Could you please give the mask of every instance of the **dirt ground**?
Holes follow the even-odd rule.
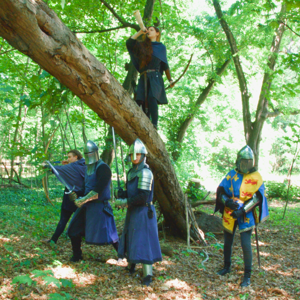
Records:
[[[258,268],[255,239],[252,235],[253,263],[253,269],[250,287],[243,289],[239,287],[243,274],[243,266],[242,253],[238,233],[235,238],[233,257],[233,264],[231,273],[223,277],[215,274],[223,266],[222,243],[222,235],[207,236],[209,246],[204,246],[200,244],[191,244],[191,248],[187,249],[185,241],[168,236],[162,245],[172,249],[168,256],[163,254],[163,261],[155,264],[153,282],[150,287],[141,286],[141,265],[132,277],[124,268],[127,264],[125,260],[118,263],[116,253],[112,246],[99,247],[88,245],[83,245],[84,261],[77,263],[70,263],[71,249],[70,242],[64,235],[59,241],[57,246],[52,248],[31,237],[20,230],[19,235],[4,236],[0,234],[0,299],[133,299],[160,299],[164,300],[179,299],[300,299],[300,262],[299,255],[300,237],[299,230],[289,221],[284,225],[279,222],[269,220],[259,226],[259,243],[262,269]],[[49,284],[49,278],[34,275],[35,270],[48,270],[57,279],[66,279],[69,284],[65,284],[59,288],[53,282]],[[30,285],[26,283],[12,283],[13,278],[20,275],[27,275],[34,281]],[[300,214],[300,204],[297,203],[293,212],[299,220]],[[270,212],[283,204],[277,201],[272,201]]]

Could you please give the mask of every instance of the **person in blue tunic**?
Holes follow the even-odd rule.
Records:
[[[241,244],[243,252],[244,262],[244,276],[240,287],[245,287],[250,285],[250,279],[252,267],[252,258],[251,239],[252,229],[260,222],[262,222],[269,217],[267,200],[265,196],[265,187],[261,175],[256,170],[254,166],[254,155],[252,150],[249,146],[245,146],[237,153],[236,169],[229,172],[222,181],[217,189],[217,194],[215,212],[220,211],[223,216],[222,222],[224,230],[224,267],[217,273],[222,276],[230,272],[232,248],[234,236],[238,226],[241,239]]]
[[[125,223],[120,242],[118,253],[118,258],[127,258],[128,264],[128,270],[132,275],[135,271],[135,266],[138,262],[143,264],[143,284],[148,286],[151,283],[153,274],[152,269],[152,264],[162,260],[161,251],[159,241],[156,215],[155,208],[152,202],[153,198],[154,185],[153,174],[146,162],[146,157],[147,151],[144,145],[140,139],[136,139],[134,143],[130,146],[129,153],[131,158],[132,166],[128,173],[126,186],[127,190],[124,191],[121,189],[117,191],[117,195],[116,206],[128,207],[126,217]]]
[[[55,166],[55,168],[59,173],[62,178],[72,187],[75,186],[74,192],[79,195],[83,185],[85,172],[86,169],[85,162],[82,155],[78,150],[75,149],[68,152],[68,157],[67,161],[62,161],[63,165],[59,166]],[[70,200],[69,195],[65,193],[69,191],[65,187],[61,209],[61,213],[59,222],[54,233],[51,238],[43,241],[44,242],[49,243],[53,242],[56,243],[63,232],[69,220],[74,212],[76,211],[77,207],[74,202]]]
[[[157,27],[151,26],[145,32],[141,30],[129,38],[126,42],[127,48],[134,66],[140,74],[140,77],[138,81],[136,96],[136,101],[138,105],[142,106],[142,109],[151,120],[155,128],[157,129],[158,121],[158,104],[166,104],[168,103],[164,86],[162,75],[164,71],[170,83],[170,87],[174,87],[174,83],[171,77],[170,71],[167,59],[166,48],[160,41],[160,32]],[[144,41],[138,43],[137,38],[144,34]]]
[[[105,245],[112,244],[114,248],[118,251],[118,236],[112,209],[109,203],[110,197],[111,173],[109,166],[100,159],[99,160],[98,148],[94,142],[88,141],[85,146],[84,151],[85,160],[87,167],[84,182],[84,196],[73,200],[78,207],[70,223],[68,230],[68,234],[71,239],[73,254],[70,261],[76,262],[82,259],[82,253],[81,246],[82,238],[84,235],[86,243],[97,245]]]

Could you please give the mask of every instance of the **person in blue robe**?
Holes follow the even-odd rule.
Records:
[[[164,71],[170,83],[170,87],[174,87],[174,83],[171,77],[170,71],[167,59],[166,49],[165,45],[159,42],[160,38],[160,32],[157,27],[151,26],[145,32],[141,30],[132,36],[126,41],[126,45],[131,58],[132,63],[140,74],[135,99],[138,105],[142,106],[142,109],[151,120],[155,128],[157,129],[158,121],[158,104],[166,104],[168,103],[164,86],[162,75]],[[137,41],[137,38],[143,34],[145,35],[145,39],[141,42]]]
[[[223,276],[230,272],[232,248],[234,236],[238,226],[241,239],[241,244],[243,252],[244,262],[244,276],[240,287],[245,287],[250,285],[250,279],[252,267],[252,260],[251,237],[253,228],[259,223],[267,219],[269,215],[267,200],[265,194],[265,187],[261,176],[254,166],[254,155],[252,150],[249,146],[245,146],[237,153],[236,169],[229,172],[222,181],[217,189],[217,194],[215,212],[220,211],[223,216],[222,222],[224,230],[224,267],[217,274]]]
[[[148,286],[152,281],[153,272],[152,271],[152,265],[156,262],[162,260],[162,256],[159,241],[156,214],[155,208],[153,204],[154,181],[152,172],[146,162],[145,163],[147,151],[144,145],[140,139],[136,139],[130,148],[129,153],[131,158],[132,166],[128,173],[127,177],[126,190],[124,191],[121,189],[117,191],[117,195],[116,206],[124,207],[128,207],[124,226],[118,252],[118,258],[127,258],[128,264],[128,270],[132,275],[135,271],[135,267],[137,263],[143,263],[143,284]]]
[[[71,187],[75,186],[74,193],[80,194],[83,185],[85,172],[86,170],[85,161],[82,155],[78,150],[75,149],[68,152],[68,157],[67,161],[63,161],[63,165],[59,166],[55,166],[55,168],[59,173],[59,174]],[[55,231],[51,238],[43,241],[44,242],[49,243],[53,242],[56,243],[63,232],[65,228],[73,213],[76,211],[77,207],[74,202],[70,200],[69,195],[65,193],[69,191],[65,187],[61,209],[60,219]],[[60,180],[60,178],[57,179]]]
[[[117,232],[112,209],[109,202],[110,198],[111,172],[109,166],[100,159],[99,160],[98,148],[94,142],[88,141],[84,149],[84,154],[87,167],[85,175],[83,192],[84,196],[74,199],[76,206],[80,207],[76,211],[70,223],[68,230],[68,234],[71,240],[73,255],[71,258],[72,263],[83,259],[81,247],[82,237],[85,237],[86,244],[103,245],[112,244],[116,251],[118,250],[118,242],[119,238]]]

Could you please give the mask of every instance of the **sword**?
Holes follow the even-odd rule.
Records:
[[[257,254],[259,269],[261,268],[260,259],[259,245],[258,240],[258,236],[257,227],[255,224],[255,234],[256,240]]]
[[[59,173],[50,162],[51,161],[46,160],[46,161],[53,171],[53,172],[57,177],[62,184],[69,190],[69,192],[65,192],[65,194],[69,194],[72,193],[75,188],[75,184],[72,189],[65,181]]]
[[[114,127],[112,127],[113,141],[114,146],[115,160],[116,165],[117,177],[118,189],[120,189],[120,181],[119,176],[118,165],[117,158],[116,147],[116,143],[115,136]]]

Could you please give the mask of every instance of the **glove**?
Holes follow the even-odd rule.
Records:
[[[84,202],[85,201],[84,197],[81,197],[77,198],[74,202],[75,205],[80,208]]]
[[[237,219],[245,213],[245,212],[244,208],[239,208],[241,209],[236,210],[231,213],[231,216],[236,219]]]
[[[116,199],[120,198],[122,195],[124,191],[122,188],[118,188],[120,189],[115,189],[114,191],[114,195]]]
[[[227,201],[226,199],[225,206],[233,210],[237,210],[239,206],[240,205],[236,202],[232,200],[234,199],[228,199]]]
[[[77,198],[78,198],[76,193],[74,191],[68,195],[70,201],[74,202]]]
[[[115,207],[118,208],[122,208],[122,209],[126,207],[127,205],[127,198],[123,199],[116,199],[115,202]]]

